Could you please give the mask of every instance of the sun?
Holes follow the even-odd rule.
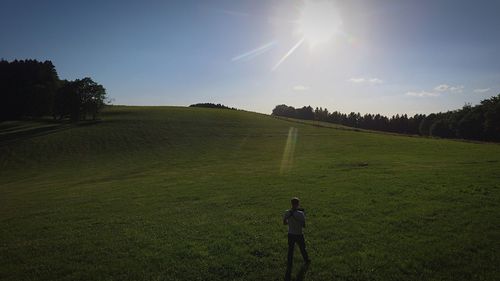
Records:
[[[342,21],[336,9],[331,1],[327,0],[304,0],[299,8],[299,18],[295,21],[296,25],[294,32],[297,34],[300,39],[291,48],[272,68],[273,71],[277,70],[282,63],[290,56],[302,45],[307,42],[311,50],[318,45],[321,45],[330,41],[336,36],[341,35]]]
[[[323,0],[305,0],[300,8],[300,15],[297,24],[296,33],[307,43],[312,47],[325,43],[331,40],[340,33],[340,29],[342,25],[342,22],[337,10],[331,1]]]

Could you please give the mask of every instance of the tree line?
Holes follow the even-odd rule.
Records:
[[[98,113],[104,106],[107,100],[106,92],[105,88],[88,77],[71,81],[59,79],[57,72],[51,61],[40,62],[36,60],[15,60],[10,62],[2,59],[0,63],[0,121],[7,120],[13,120],[25,118],[37,118],[45,116],[51,116],[55,119],[69,118],[73,121],[85,120],[88,116],[88,118],[96,119]]]
[[[196,104],[192,104],[188,107],[194,107],[211,108],[224,109],[237,110],[237,109],[233,107],[229,107],[219,103],[220,104],[208,103],[198,103]]]
[[[467,104],[461,109],[446,112],[434,113],[428,115],[420,114],[415,114],[413,117],[406,114],[399,114],[388,117],[378,114],[363,114],[352,112],[347,114],[336,111],[330,112],[325,108],[317,107],[314,109],[310,106],[305,106],[301,108],[295,108],[284,104],[276,106],[272,111],[272,115],[308,120],[314,120],[328,122],[358,128],[398,133],[447,138],[456,138],[486,141],[500,141],[500,95],[481,101],[480,104],[474,106]]]

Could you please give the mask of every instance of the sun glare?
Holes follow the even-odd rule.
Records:
[[[342,22],[338,13],[334,6],[330,1],[322,0],[317,1],[313,0],[306,0],[300,10],[300,15],[296,32],[310,45],[308,46],[313,47],[319,44],[325,43],[329,41],[339,33]]]
[[[337,10],[331,2],[327,0],[304,0],[299,8],[299,18],[295,21],[296,25],[293,32],[300,38],[291,48],[274,66],[271,71],[277,70],[280,66],[283,63],[304,43],[308,43],[310,50],[318,45],[326,43],[335,37],[342,34],[342,22]]]

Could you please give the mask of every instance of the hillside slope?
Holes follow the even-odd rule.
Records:
[[[313,261],[306,280],[500,280],[500,244],[500,145],[418,138],[317,127],[241,111],[174,107],[131,107],[113,106],[105,111],[102,122],[77,126],[47,122],[0,122],[0,280],[282,280],[285,270],[286,230],[281,224],[281,216],[293,195],[301,198],[309,219],[306,236]],[[301,260],[297,254],[296,271]]]

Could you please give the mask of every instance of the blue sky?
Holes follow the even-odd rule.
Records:
[[[8,60],[30,58],[53,61],[62,79],[74,79],[89,76],[104,85],[116,104],[141,105],[186,105],[199,102],[215,102],[253,111],[268,113],[278,104],[321,106],[344,112],[379,113],[387,114],[404,113],[408,114],[438,112],[462,107],[466,102],[473,103],[500,93],[500,29],[500,1],[448,1],[372,0],[332,1],[321,0],[295,1],[291,0],[205,1],[49,1],[2,0],[0,12],[0,57]]]

